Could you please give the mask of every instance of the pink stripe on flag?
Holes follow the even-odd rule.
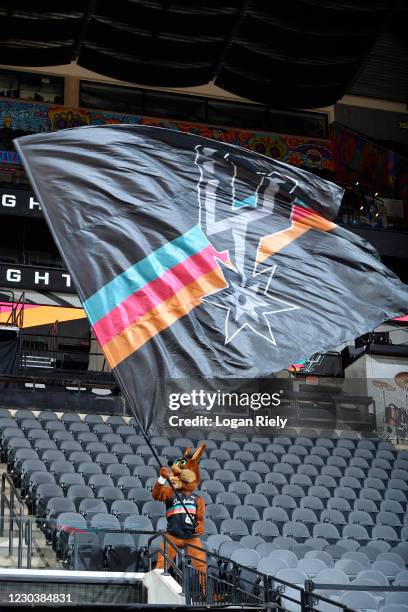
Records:
[[[306,209],[302,207],[294,205],[292,209],[291,218],[294,221],[298,220],[302,220],[306,217],[320,217],[322,216],[310,209]]]
[[[203,275],[219,267],[216,258],[227,262],[228,256],[227,252],[218,253],[211,244],[196,254],[189,257],[163,274],[162,276],[147,284],[140,290],[130,296],[94,324],[93,328],[99,343],[103,346],[115,336],[153,308],[176,293],[182,288],[196,280]]]

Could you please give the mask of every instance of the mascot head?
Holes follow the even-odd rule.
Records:
[[[182,492],[186,495],[193,492],[197,488],[200,483],[200,478],[199,461],[206,447],[203,443],[193,454],[190,448],[186,449],[183,457],[176,460],[170,469],[169,480],[175,489]]]

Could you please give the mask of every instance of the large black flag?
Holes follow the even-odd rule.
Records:
[[[169,378],[264,377],[314,353],[327,351],[368,331],[386,319],[408,312],[408,288],[380,262],[376,252],[367,242],[333,223],[342,197],[342,189],[307,172],[233,146],[166,129],[123,125],[79,128],[17,139],[17,148],[101,346],[145,428],[153,421],[158,382]]]

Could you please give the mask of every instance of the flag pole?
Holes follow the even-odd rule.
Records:
[[[158,455],[156,450],[151,442],[148,434],[145,430],[128,396],[127,392],[123,389],[124,396],[128,403],[133,416],[133,417],[137,422],[148,447],[151,451],[153,456],[157,462],[160,468],[165,466],[162,466]],[[168,482],[176,497],[182,506],[195,530],[197,522],[196,518],[191,515],[185,504],[181,498],[178,492],[168,477],[167,478],[167,482]]]

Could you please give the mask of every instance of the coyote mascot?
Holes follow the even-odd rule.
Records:
[[[176,460],[169,470],[162,466],[160,470],[160,476],[152,490],[152,496],[156,500],[165,502],[167,523],[166,535],[169,541],[179,548],[184,548],[191,557],[193,566],[199,571],[206,572],[206,554],[199,537],[204,531],[204,524],[205,504],[204,499],[194,492],[200,483],[200,473],[198,463],[205,449],[205,445],[201,445],[193,454],[188,447],[183,457]],[[158,555],[156,569],[164,569],[164,560],[163,555],[164,541],[161,546],[161,551]],[[169,545],[167,549],[167,555],[172,561],[176,555],[176,549]],[[166,485],[166,479],[170,481],[178,495],[176,495],[172,487]],[[198,548],[189,548],[190,544]]]

